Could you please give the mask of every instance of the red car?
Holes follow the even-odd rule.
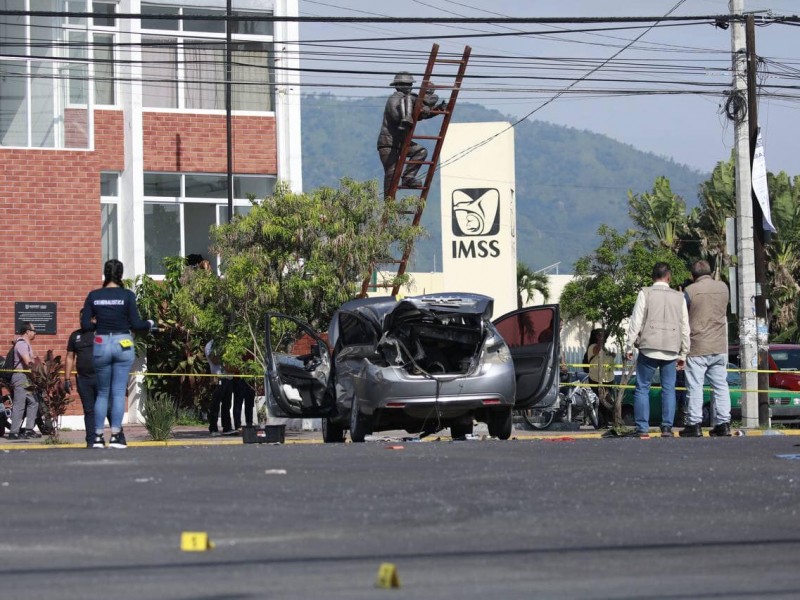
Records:
[[[769,387],[800,391],[800,344],[769,344],[769,369],[776,372],[769,374]],[[739,346],[732,346],[729,350],[729,361],[740,366]]]

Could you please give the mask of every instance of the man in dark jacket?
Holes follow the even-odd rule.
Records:
[[[74,367],[76,375],[77,390],[81,400],[85,423],[87,448],[91,448],[95,435],[94,407],[97,391],[93,358],[94,334],[93,329],[77,329],[71,333],[67,343],[64,379],[64,388],[68,393],[72,393],[72,386],[71,379]],[[81,318],[84,310],[80,310]]]
[[[377,145],[379,156],[385,170],[384,185],[384,198],[389,197],[391,183],[403,143],[413,124],[413,111],[417,96],[412,90],[414,79],[410,72],[398,72],[390,85],[396,90],[387,101]],[[421,188],[423,184],[416,178],[421,164],[407,164],[403,172],[401,184],[409,188]],[[440,110],[444,108],[444,103],[438,104],[438,96],[429,91],[424,98],[423,109],[419,116],[420,120],[438,116],[431,113],[432,109]],[[427,156],[427,150],[422,146],[412,141],[408,148],[407,161],[424,161]]]

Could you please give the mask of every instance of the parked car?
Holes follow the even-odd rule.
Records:
[[[785,422],[800,421],[800,393],[780,388],[770,387],[769,392],[769,403],[772,413],[772,419]],[[736,364],[729,363],[727,378],[731,399],[731,417],[735,420],[741,420],[742,377]],[[661,421],[661,400],[660,377],[656,371],[649,395],[650,403],[650,425],[659,425]],[[712,392],[709,381],[706,377],[703,393],[702,426],[711,426],[711,410]],[[627,389],[623,398],[622,416],[626,424],[633,425],[633,389]],[[676,409],[675,425],[681,427],[684,423],[684,416],[683,409],[679,405]],[[631,379],[628,385],[635,385],[635,374]]]
[[[393,297],[362,298],[347,302],[334,314],[326,338],[303,322],[285,314],[271,313],[267,319],[265,352],[267,396],[271,411],[278,416],[308,418],[321,417],[324,442],[342,442],[347,430],[352,441],[361,442],[372,432],[397,429],[425,435],[449,427],[453,437],[462,437],[473,432],[473,420],[485,422],[492,436],[507,440],[512,430],[512,409],[535,405],[548,406],[557,399],[559,363],[559,317],[557,305],[539,306],[512,312],[492,322],[493,299],[484,295],[443,293],[397,299]]]
[[[769,344],[769,369],[776,372],[769,374],[769,387],[778,388],[800,391],[800,344]],[[729,347],[729,362],[740,366],[739,345]]]

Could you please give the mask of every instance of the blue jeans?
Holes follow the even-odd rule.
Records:
[[[686,425],[700,424],[702,420],[703,390],[704,382],[707,377],[712,388],[713,413],[712,417],[714,425],[730,422],[730,396],[727,378],[727,355],[723,354],[717,354],[687,357],[686,374],[688,393],[688,407]]]
[[[135,356],[132,336],[128,333],[96,335],[93,350],[93,358],[97,387],[97,395],[94,408],[96,434],[102,435],[109,402],[111,403],[111,433],[118,433],[121,429],[121,425],[126,406],[127,390],[129,375]]]
[[[638,356],[636,368],[636,384],[634,394],[634,414],[637,432],[649,432],[650,403],[649,398],[650,387],[656,369],[660,370],[662,410],[662,427],[672,427],[674,420],[676,402],[675,385],[677,360],[662,360],[649,357],[640,352]]]

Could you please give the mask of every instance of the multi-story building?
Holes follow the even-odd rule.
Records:
[[[88,291],[100,285],[104,260],[115,256],[124,262],[126,277],[163,274],[162,257],[199,254],[217,264],[209,249],[209,227],[228,220],[228,112],[226,108],[226,80],[230,80],[232,160],[234,211],[247,211],[249,195],[265,197],[279,180],[301,190],[300,116],[297,23],[268,19],[272,16],[297,16],[298,0],[232,0],[230,37],[226,29],[227,0],[5,0],[0,5],[0,229],[4,260],[0,261],[0,340],[9,341],[21,315],[40,320],[47,333],[34,342],[41,355],[49,347],[63,355],[68,334],[77,327],[78,312]],[[229,36],[231,61],[226,61]]]

